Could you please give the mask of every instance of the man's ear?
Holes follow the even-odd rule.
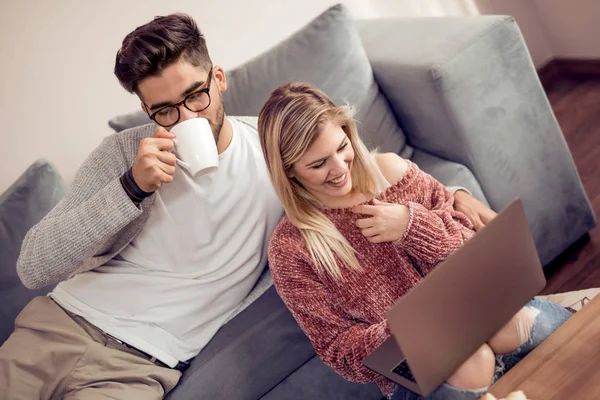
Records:
[[[212,73],[220,92],[222,93],[226,92],[227,88],[227,80],[225,72],[221,66],[217,65],[213,67]]]
[[[147,109],[143,101],[141,101],[140,104],[140,106],[143,112],[146,112],[144,113],[149,114]]]

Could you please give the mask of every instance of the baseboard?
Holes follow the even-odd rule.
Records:
[[[557,256],[550,262],[543,267],[545,275],[547,280],[550,280],[550,278],[553,274],[558,273],[565,264],[572,262],[583,248],[586,245],[590,242],[591,238],[589,232],[586,233],[570,245],[570,246]],[[564,292],[574,290],[572,287],[566,287],[565,282],[567,281],[561,281],[562,286],[557,286],[550,283],[543,289],[542,294],[548,294]]]
[[[600,59],[584,59],[562,58],[554,58],[538,69],[538,74],[543,86],[547,88],[553,84],[558,78],[567,77],[578,77],[595,76],[600,77]]]
[[[548,88],[553,85],[554,82],[560,78],[562,74],[560,70],[556,59],[552,59],[537,70],[539,78],[544,88]]]

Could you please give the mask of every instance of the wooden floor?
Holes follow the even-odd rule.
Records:
[[[547,89],[549,99],[573,156],[576,166],[596,215],[600,220],[600,78],[583,78],[579,79],[563,79],[555,83]],[[548,294],[600,286],[600,230],[597,226],[590,233],[589,241],[574,246],[574,250],[566,252],[564,256],[546,268],[548,284],[544,292]]]

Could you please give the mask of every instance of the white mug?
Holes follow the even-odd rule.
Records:
[[[175,134],[174,144],[179,157],[177,160],[178,164],[190,172],[193,177],[198,174],[205,175],[211,173],[217,170],[219,161],[217,148],[214,136],[208,120],[204,118],[193,118],[182,122],[173,127],[170,132]]]

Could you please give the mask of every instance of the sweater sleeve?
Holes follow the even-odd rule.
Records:
[[[474,234],[473,226],[466,216],[453,208],[454,197],[444,186],[428,174],[415,167],[417,171],[404,189],[409,192],[407,205],[410,213],[408,225],[402,237],[394,244],[407,253],[416,265],[420,268],[423,275],[427,274],[438,264],[444,260]]]
[[[50,213],[37,224],[31,228],[25,237],[17,264],[17,271],[24,285],[29,288],[38,288],[57,283],[73,275],[89,259],[101,251],[116,234],[143,212],[134,205],[122,188],[119,179],[126,169],[118,142],[114,135],[105,139],[99,147],[89,155],[78,171],[73,183],[63,198]]]
[[[334,297],[318,278],[312,267],[312,263],[300,256],[301,251],[296,243],[276,233],[272,238],[269,249],[269,261],[276,290],[302,329],[310,340],[318,356],[344,378],[352,382],[365,383],[375,382],[384,387],[389,386],[387,379],[363,366],[364,359],[390,336],[389,328],[386,320],[373,324],[351,318],[338,306]]]

